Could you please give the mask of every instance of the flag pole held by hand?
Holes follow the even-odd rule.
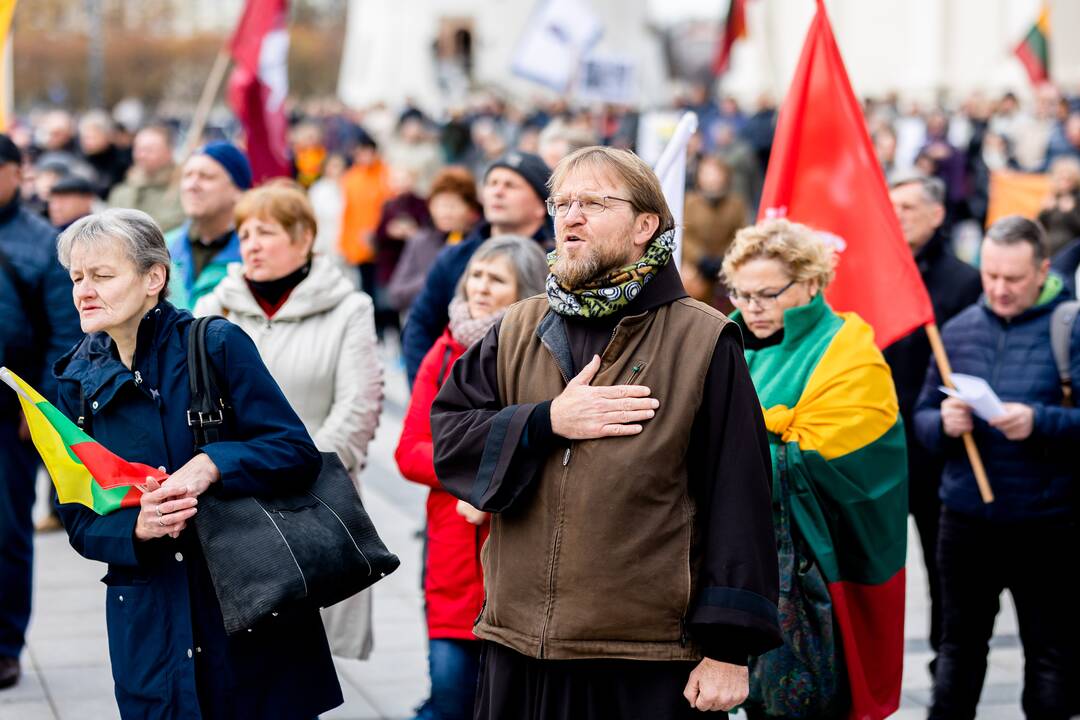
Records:
[[[990,503],[994,501],[994,497],[988,478],[972,433],[967,431],[962,437],[967,454],[973,470],[980,494],[984,503]],[[952,373],[949,361],[936,323],[929,323],[925,328],[944,386],[951,388],[955,388],[951,378]]]

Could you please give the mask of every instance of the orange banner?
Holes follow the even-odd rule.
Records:
[[[1024,173],[1013,171],[995,171],[990,174],[989,199],[986,223],[987,228],[997,220],[1008,215],[1018,214],[1034,220],[1042,208],[1044,202],[1051,192],[1049,176],[1045,174]]]

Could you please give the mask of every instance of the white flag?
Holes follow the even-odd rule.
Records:
[[[566,93],[577,72],[581,62],[603,34],[603,25],[585,0],[540,0],[529,19],[513,60],[512,69],[514,73],[550,88],[558,93]]]
[[[674,260],[677,268],[681,265],[682,237],[686,175],[687,148],[691,137],[697,130],[698,118],[694,112],[685,112],[654,167],[656,173],[660,180],[665,198],[674,218],[676,226]]]

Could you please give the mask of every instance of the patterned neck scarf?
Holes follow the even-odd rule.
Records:
[[[580,288],[569,290],[561,286],[553,274],[549,274],[546,285],[547,296],[552,309],[559,315],[595,318],[611,315],[633,301],[658,270],[669,262],[675,245],[675,231],[672,229],[660,235],[650,244],[642,258],[631,264],[612,271]],[[553,250],[547,257],[548,267],[554,266],[557,256]]]
[[[489,315],[473,319],[469,311],[467,301],[456,296],[450,304],[448,311],[449,315],[449,328],[455,340],[467,348],[482,339],[488,331],[506,312],[506,308],[501,309]]]

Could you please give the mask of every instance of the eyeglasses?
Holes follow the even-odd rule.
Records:
[[[793,280],[779,290],[773,293],[743,293],[732,288],[728,296],[736,306],[747,307],[753,303],[757,305],[760,309],[765,310],[772,308],[776,303],[779,297],[799,281]]]
[[[598,215],[608,209],[610,201],[615,200],[633,204],[631,200],[613,196],[584,194],[575,198],[560,196],[551,197],[546,202],[548,214],[553,217],[564,217],[568,215],[572,206],[576,203],[581,213],[585,216],[590,217]]]

